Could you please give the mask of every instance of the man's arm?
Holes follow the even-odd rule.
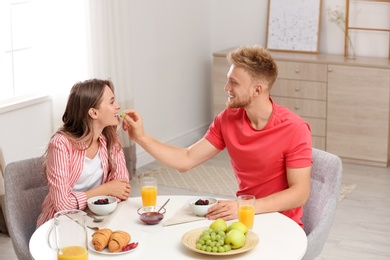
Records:
[[[135,110],[128,110],[124,112],[128,115],[123,119],[123,129],[127,131],[131,139],[142,147],[147,152],[158,161],[159,161],[169,167],[176,169],[181,172],[184,172],[206,161],[221,151],[214,147],[209,141],[204,138],[201,139],[192,145],[186,148],[177,147],[162,143],[158,141],[144,132],[142,120],[141,116]]]
[[[304,205],[309,197],[310,193],[310,183],[311,165],[310,167],[300,168],[287,168],[287,179],[289,186],[287,189],[256,200],[255,210],[257,214],[258,213],[273,212],[278,211],[278,212],[295,208]]]
[[[257,198],[255,205],[255,214],[271,212],[278,212],[295,208],[304,205],[309,197],[310,193],[310,185],[311,165],[310,167],[300,168],[287,168],[287,177],[289,188],[262,198]],[[236,201],[228,200],[224,201],[221,201],[216,205],[209,209],[209,213],[205,217],[212,219],[222,218],[226,220],[229,220],[238,218],[238,207]]]

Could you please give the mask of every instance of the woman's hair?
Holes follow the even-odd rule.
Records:
[[[85,81],[74,84],[70,92],[64,114],[62,117],[63,125],[58,129],[56,133],[61,133],[72,142],[73,142],[76,148],[82,150],[86,149],[93,143],[93,120],[89,115],[89,110],[92,108],[98,109],[102,103],[102,99],[105,88],[107,86],[114,92],[114,88],[113,83],[109,80],[90,79]],[[119,143],[116,126],[108,126],[103,129],[103,133],[107,140],[108,159],[111,172],[115,171],[116,167],[115,161],[112,157],[112,150],[118,148],[116,147]]]
[[[258,45],[253,46],[242,46],[228,53],[227,58],[231,64],[242,68],[249,73],[250,77],[254,80],[266,80],[270,89],[278,76],[278,70],[277,65],[268,50]]]

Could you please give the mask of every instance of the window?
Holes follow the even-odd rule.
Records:
[[[86,17],[85,1],[75,0],[54,1],[46,0],[0,0],[0,33],[1,37],[0,46],[0,104],[6,104],[10,101],[16,102],[19,98],[43,93],[53,95],[58,95],[55,91],[64,92],[63,84],[71,88],[70,82],[75,82],[85,77],[87,69],[87,53],[86,48],[87,44]]]
[[[37,22],[34,18],[34,1],[14,1],[3,1],[1,8],[1,34],[5,36],[2,40],[1,47],[0,73],[1,91],[0,101],[9,99],[14,97],[21,96],[35,92],[36,90],[32,88],[30,83],[35,81],[34,78],[35,76],[32,70],[35,52],[37,44],[35,37],[39,35],[37,31]]]

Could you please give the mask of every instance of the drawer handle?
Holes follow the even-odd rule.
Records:
[[[295,73],[300,73],[300,70],[299,69],[295,69]]]
[[[299,92],[300,90],[300,88],[298,86],[296,89],[295,87],[295,92]]]
[[[328,71],[329,72],[333,72],[333,69],[329,68]]]
[[[294,108],[295,110],[299,110],[299,106],[295,106]]]

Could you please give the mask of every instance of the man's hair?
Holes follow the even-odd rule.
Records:
[[[271,88],[277,77],[278,73],[278,68],[273,58],[268,50],[258,45],[252,46],[242,46],[228,53],[227,58],[229,62],[237,67],[243,68],[250,76],[253,81],[258,80],[263,81],[265,80],[269,86]]]

